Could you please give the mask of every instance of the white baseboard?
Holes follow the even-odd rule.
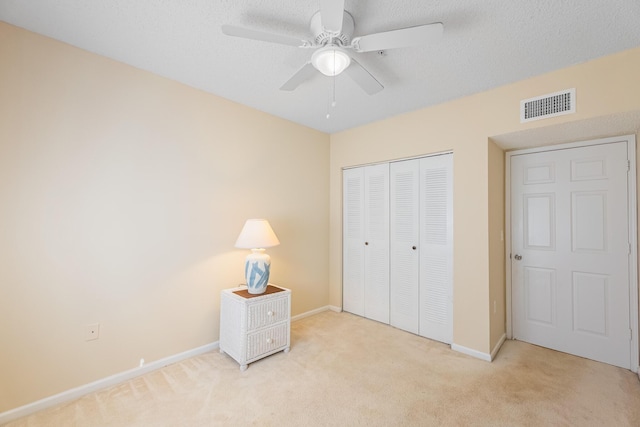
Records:
[[[326,311],[342,312],[342,308],[335,306],[328,305],[310,311],[293,316],[292,317],[291,321],[295,321]]]
[[[485,353],[466,347],[452,343],[451,345],[451,349],[458,352],[477,358],[486,361],[491,362],[492,359],[491,354]]]
[[[450,348],[453,350],[485,361],[492,362],[506,339],[506,334],[503,334],[496,345],[493,349],[490,354],[482,352],[466,347],[452,343]]]
[[[219,342],[215,342],[196,348],[146,364],[140,367],[119,373],[63,392],[28,404],[2,413],[0,413],[0,425],[31,414],[49,407],[73,400],[77,399],[89,393],[115,385],[182,360],[202,354],[219,348]]]
[[[291,321],[296,321],[313,315],[318,314],[322,312],[327,311],[329,310],[329,306],[325,306],[303,313],[299,314],[295,316],[292,316]]]

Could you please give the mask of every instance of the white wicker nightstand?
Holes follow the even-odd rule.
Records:
[[[221,353],[226,353],[238,362],[242,371],[246,370],[248,364],[252,362],[282,350],[287,353],[290,347],[290,318],[291,290],[269,284],[264,294],[254,295],[248,293],[245,286],[223,290],[221,296],[221,312],[219,345]]]

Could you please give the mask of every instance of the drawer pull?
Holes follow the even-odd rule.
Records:
[[[274,316],[274,312],[272,311],[268,311],[267,315],[271,317]]]
[[[266,341],[269,345],[270,344],[273,342],[273,339],[271,338],[267,338]]]

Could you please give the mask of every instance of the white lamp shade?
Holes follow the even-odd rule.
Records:
[[[234,247],[250,249],[256,248],[266,248],[275,246],[280,244],[278,239],[268,221],[264,219],[250,219],[246,221]]]
[[[349,55],[339,48],[332,46],[328,46],[317,50],[313,53],[311,61],[314,67],[323,74],[327,76],[334,76],[343,72],[350,64],[351,59],[350,59]]]

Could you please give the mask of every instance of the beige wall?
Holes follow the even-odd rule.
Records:
[[[292,315],[328,305],[328,184],[329,136],[70,46],[0,23],[0,412],[139,366],[140,357],[149,362],[218,341],[219,291],[242,282],[245,251],[233,248],[245,218],[268,217],[282,244],[268,251],[272,256],[272,281],[293,289]],[[100,339],[88,342],[83,339],[86,324],[101,323]]]
[[[330,186],[330,231],[330,300],[333,305],[341,305],[341,169],[350,166],[420,155],[448,150],[454,150],[454,344],[489,355],[504,332],[504,246],[498,242],[498,230],[503,223],[504,185],[504,168],[500,150],[490,140],[495,136],[497,140],[510,140],[508,134],[539,130],[572,122],[581,123],[576,129],[588,128],[591,121],[614,123],[617,116],[635,117],[627,113],[640,111],[640,47],[620,53],[457,100],[331,135]],[[519,124],[519,100],[554,92],[573,87],[577,90],[577,114]],[[629,129],[612,127],[609,135],[629,133]],[[565,134],[559,142],[574,141],[575,132]],[[534,138],[534,145],[545,145],[546,140]],[[589,137],[604,137],[595,131]],[[493,315],[493,300],[498,305]],[[635,132],[640,126],[637,122],[633,124]]]
[[[490,328],[490,350],[494,350],[506,331],[505,268],[505,198],[504,194],[505,182],[505,159],[503,150],[492,141],[488,141],[488,176],[489,198],[488,202],[489,216],[488,226],[489,264],[489,298]]]

